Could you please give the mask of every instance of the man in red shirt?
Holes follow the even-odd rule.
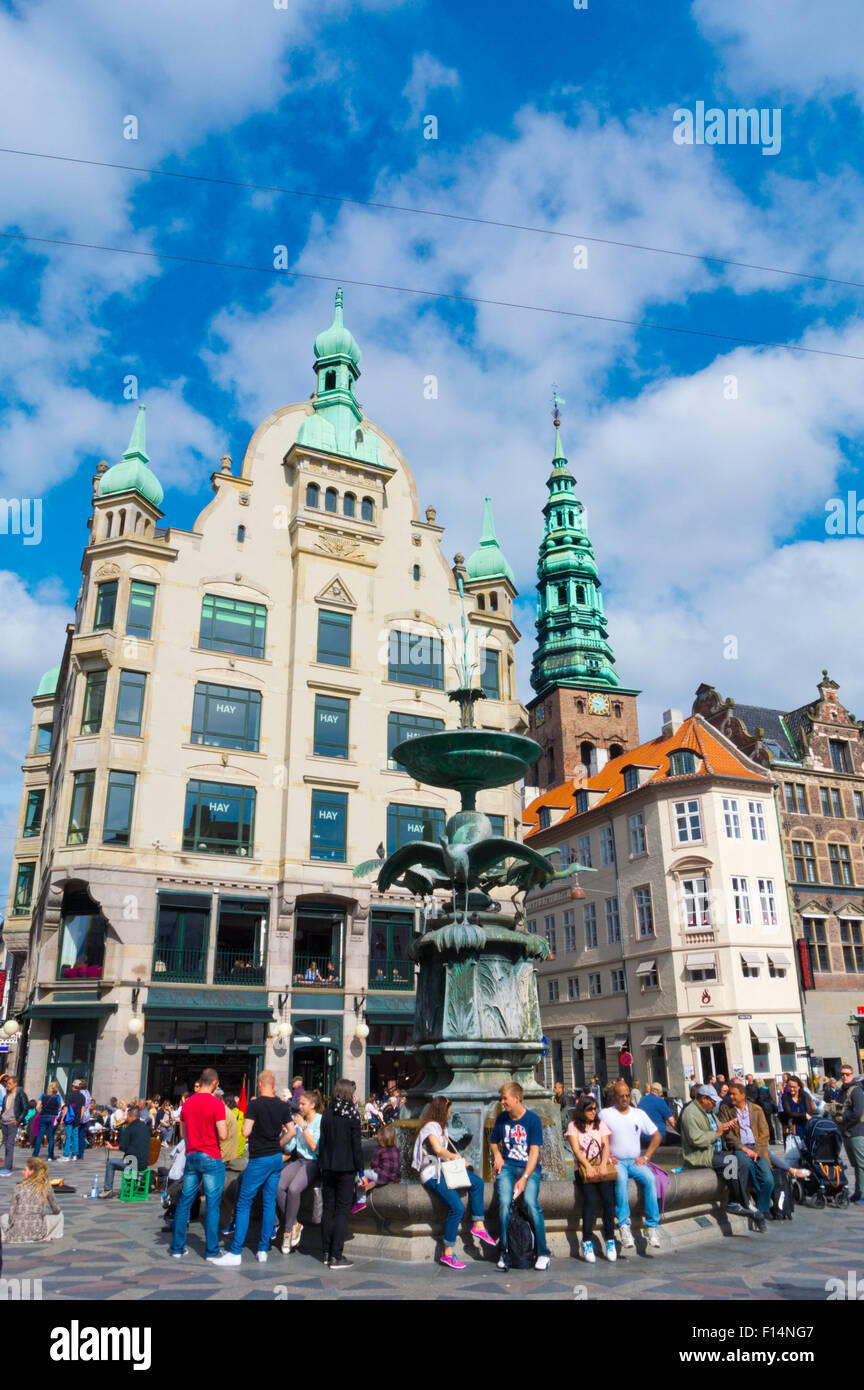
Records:
[[[220,1142],[228,1137],[224,1103],[214,1094],[219,1084],[218,1073],[209,1067],[202,1074],[195,1092],[184,1100],[180,1122],[181,1137],[185,1140],[186,1152],[183,1185],[175,1216],[170,1254],[175,1258],[180,1258],[187,1253],[185,1240],[191,1206],[202,1182],[206,1201],[205,1217],[206,1257],[208,1261],[215,1261],[221,1254],[218,1240],[221,1197],[225,1180],[225,1166],[220,1153]]]

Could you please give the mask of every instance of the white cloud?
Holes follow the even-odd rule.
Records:
[[[429,52],[414,55],[410,77],[401,94],[408,100],[410,111],[408,125],[414,125],[420,117],[428,114],[427,107],[428,98],[432,92],[444,89],[457,90],[460,82],[459,75],[455,69],[445,67]]]

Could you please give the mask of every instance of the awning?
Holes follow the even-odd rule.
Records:
[[[804,1035],[801,1027],[797,1024],[789,1022],[778,1022],[777,1027],[778,1032],[787,1042],[804,1043]]]
[[[790,958],[785,952],[773,950],[767,950],[768,961],[774,966],[785,967],[790,965]]]
[[[769,1042],[773,1040],[776,1035],[775,1025],[771,1023],[763,1021],[751,1021],[749,1027],[752,1034],[761,1042]]]
[[[749,966],[760,966],[762,962],[762,957],[760,952],[751,950],[740,949],[739,952],[742,960]]]
[[[710,952],[698,952],[688,954],[685,959],[685,965],[688,970],[716,967],[716,957],[714,953]]]
[[[662,1041],[662,1032],[655,1032],[645,1036],[642,1041],[642,1046],[645,1047],[651,1046],[651,1047],[659,1045]]]
[[[615,1037],[612,1045],[614,1049],[621,1049],[627,1044],[627,1036]]]
[[[654,959],[643,961],[638,965],[635,973],[637,976],[646,975],[654,972],[656,968],[656,963]]]
[[[65,1003],[61,1001],[31,1005],[21,1016],[27,1018],[103,1018],[118,1011],[118,1002],[85,1002]]]

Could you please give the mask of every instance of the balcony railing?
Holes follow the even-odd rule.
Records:
[[[217,949],[215,956],[214,975],[213,980],[214,984],[229,984],[237,986],[263,986],[265,978],[264,966],[257,953],[234,950]]]
[[[203,948],[188,950],[170,948],[162,949],[157,945],[154,951],[152,975],[153,982],[168,981],[193,983],[204,982],[206,973],[206,952]]]
[[[388,989],[410,990],[414,988],[414,964],[408,960],[390,957],[378,958],[372,957],[369,962],[368,988],[373,990]]]
[[[295,987],[304,988],[340,988],[344,985],[341,962],[330,957],[325,958],[321,956],[295,955],[294,960],[293,979]],[[328,967],[332,964],[332,973]]]

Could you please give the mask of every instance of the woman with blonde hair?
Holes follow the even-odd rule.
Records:
[[[12,1193],[9,1212],[0,1216],[0,1226],[5,1242],[30,1243],[48,1239],[47,1210],[55,1216],[59,1215],[59,1208],[51,1187],[48,1167],[45,1161],[31,1156],[24,1165],[22,1182],[16,1186]]]

